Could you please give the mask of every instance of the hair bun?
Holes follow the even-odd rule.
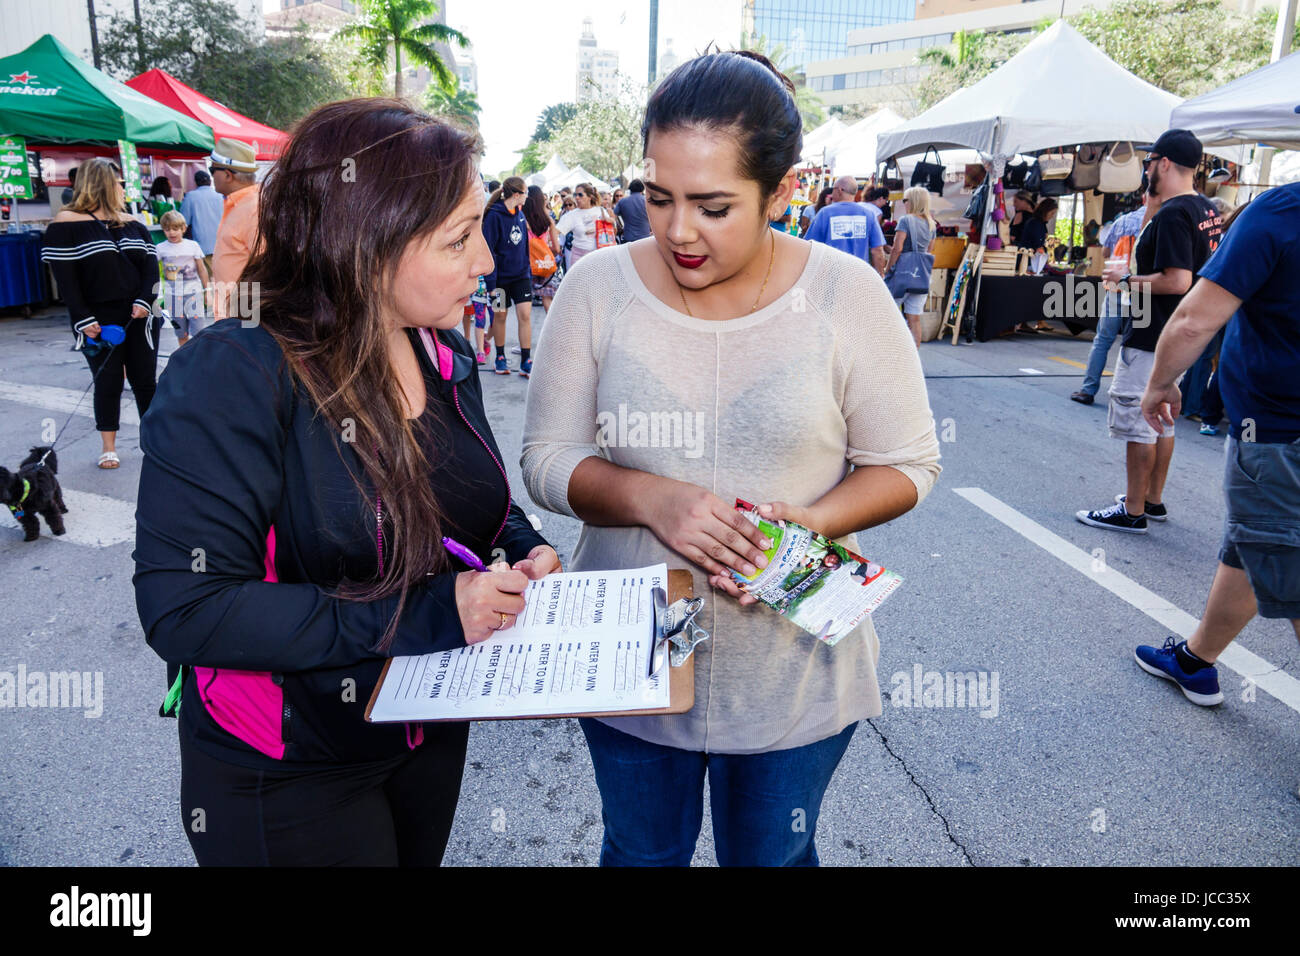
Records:
[[[792,98],[796,96],[796,89],[793,81],[774,64],[769,57],[756,51],[744,49],[739,49],[732,52],[739,56],[758,62],[772,72],[780,81]]]

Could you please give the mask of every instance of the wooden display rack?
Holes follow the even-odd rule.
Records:
[[[1029,250],[1013,248],[1000,250],[985,250],[980,268],[985,276],[1013,276],[1024,275],[1028,270]]]
[[[956,344],[960,333],[967,295],[979,274],[986,250],[983,245],[969,244],[966,249],[959,264],[955,270],[951,288],[937,338],[943,337],[948,327],[952,328],[952,344]]]

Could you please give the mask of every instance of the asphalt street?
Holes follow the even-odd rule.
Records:
[[[1105,388],[1092,408],[1071,402],[1090,345],[1063,332],[972,344],[926,343],[922,352],[945,468],[933,492],[913,513],[859,536],[865,554],[902,574],[906,583],[875,616],[881,641],[880,682],[886,694],[921,670],[983,674],[989,694],[982,707],[898,706],[887,697],[883,716],[860,726],[825,798],[817,845],[825,865],[1295,865],[1300,862],[1300,647],[1287,623],[1256,619],[1238,640],[1272,672],[1254,682],[1221,666],[1225,703],[1201,709],[1135,666],[1134,645],[1163,642],[1173,622],[1199,617],[1215,564],[1221,530],[1223,439],[1200,436],[1193,422],[1182,421],[1165,499],[1171,518],[1145,536],[1120,535],[1078,524],[1074,511],[1104,505],[1123,489],[1123,445],[1106,434]],[[164,665],[143,641],[131,585],[134,512],[140,460],[136,419],[127,414],[119,438],[120,470],[96,470],[99,447],[87,396],[59,441],[60,480],[68,493],[67,537],[27,543],[8,517],[0,518],[0,570],[4,583],[0,671],[103,673],[102,716],[76,709],[0,708],[0,863],[11,865],[188,865],[194,862],[181,827],[176,723],[155,716],[166,686]],[[595,865],[601,837],[600,805],[584,740],[575,721],[484,721],[473,725],[461,799],[446,862],[463,865]],[[90,377],[61,313],[52,310],[33,319],[0,319],[0,463],[11,468],[64,421]],[[518,501],[541,518],[544,533],[567,558],[580,526],[528,502],[517,465],[527,380],[484,374],[485,401]],[[714,863],[707,815],[695,862]],[[761,497],[758,487],[727,489],[724,496]],[[176,347],[169,330],[162,351]]]

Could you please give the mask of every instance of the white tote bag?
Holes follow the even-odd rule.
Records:
[[[1103,193],[1130,193],[1141,187],[1142,167],[1131,142],[1121,141],[1112,145],[1101,160],[1100,167],[1098,190]]]

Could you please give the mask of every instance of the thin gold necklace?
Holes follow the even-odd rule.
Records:
[[[764,293],[770,277],[774,261],[775,245],[775,238],[772,234],[771,241],[771,250],[766,274],[764,280],[757,296],[748,313],[752,313],[756,310],[761,299]],[[686,312],[688,316],[694,317],[684,296],[684,290],[682,286],[678,284],[679,293]],[[774,232],[770,228],[769,233]]]

